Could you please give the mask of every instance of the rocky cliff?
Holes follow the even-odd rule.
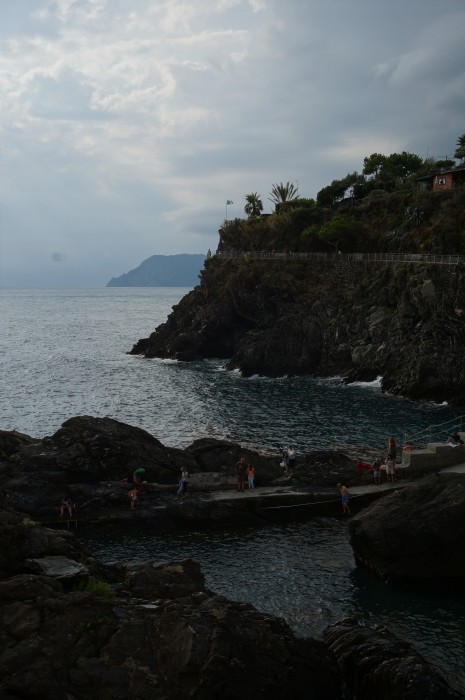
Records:
[[[239,368],[244,376],[259,374],[270,376],[316,374],[325,376],[340,374],[349,380],[371,380],[381,375],[383,390],[417,399],[426,399],[460,405],[465,403],[465,283],[463,264],[449,265],[418,263],[387,263],[346,260],[305,259],[259,260],[246,258],[226,259],[216,256],[207,262],[199,285],[180,301],[167,320],[147,338],[140,340],[130,352],[151,357],[168,357],[186,361],[215,357],[227,360],[227,368]]]

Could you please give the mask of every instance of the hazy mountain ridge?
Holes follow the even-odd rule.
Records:
[[[204,266],[205,254],[178,254],[176,255],[154,255],[146,259],[136,268],[117,277],[112,277],[105,287],[192,287],[199,283],[199,272]]]

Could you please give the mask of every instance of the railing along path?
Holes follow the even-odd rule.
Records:
[[[242,251],[224,250],[215,254],[222,259],[252,259],[275,260],[329,260],[379,262],[391,262],[426,263],[444,265],[457,265],[461,263],[465,263],[465,255],[459,255],[406,254],[374,253],[347,253],[299,252],[285,251],[281,252],[271,251]]]

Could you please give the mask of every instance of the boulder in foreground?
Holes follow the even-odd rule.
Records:
[[[354,618],[348,618],[328,627],[325,633],[325,640],[335,655],[343,678],[343,689],[345,696],[359,700],[457,700],[463,697],[449,687],[411,646],[385,629],[374,630],[360,625]]]
[[[368,567],[384,580],[415,580],[463,583],[465,577],[465,476],[441,474],[426,478],[409,486],[390,493],[351,519],[350,524],[351,543],[357,562]]]

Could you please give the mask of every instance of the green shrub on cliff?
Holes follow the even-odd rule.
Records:
[[[86,581],[81,582],[76,588],[76,590],[87,592],[99,597],[104,598],[108,600],[113,600],[115,596],[114,592],[110,588],[109,584],[103,581],[91,578]]]

